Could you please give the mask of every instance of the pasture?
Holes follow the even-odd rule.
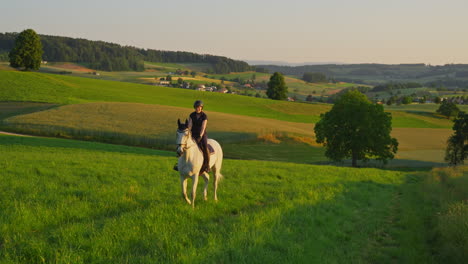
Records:
[[[438,226],[435,230],[429,226],[442,224],[442,228],[454,228],[435,221],[425,221],[439,209],[443,209],[442,216],[461,222],[460,214],[441,207],[433,207],[433,198],[425,200],[422,184],[429,175],[437,176],[444,171],[429,172],[425,170],[398,171],[371,169],[358,169],[262,161],[225,160],[223,173],[225,178],[220,185],[217,204],[212,199],[212,186],[210,185],[208,202],[199,201],[195,210],[181,200],[177,173],[171,170],[175,160],[173,152],[168,152],[139,148],[57,139],[0,136],[1,165],[0,198],[1,262],[16,263],[209,263],[374,263],[378,262],[417,263],[434,263],[457,247],[448,245],[444,252],[433,251],[435,244],[428,243],[428,237],[440,236]],[[459,171],[456,179],[466,179],[465,171]],[[450,258],[464,257],[458,253]],[[440,189],[436,182],[431,188]]]
[[[313,123],[317,122],[321,113],[328,111],[332,106],[325,104],[306,104],[276,101],[229,94],[223,94],[91,79],[68,76],[26,72],[0,71],[1,101],[12,101],[0,103],[2,109],[1,124],[2,128],[10,131],[50,136],[55,136],[130,145],[144,146],[162,149],[173,149],[172,139],[177,118],[184,120],[192,110],[191,106],[194,100],[202,99],[210,116],[209,135],[226,145],[228,157],[237,158],[277,160],[306,163],[322,163],[326,161],[322,148],[314,144]],[[446,141],[451,132],[452,121],[434,114],[437,105],[424,105],[393,106],[385,108],[392,114],[393,134],[400,142],[399,153],[389,166],[427,166],[442,165]],[[27,109],[29,103],[15,103],[15,101],[47,102],[43,107]],[[282,137],[281,144],[274,140],[267,140],[271,135]],[[308,144],[296,138],[307,138]],[[466,106],[461,106],[462,110],[466,110]]]

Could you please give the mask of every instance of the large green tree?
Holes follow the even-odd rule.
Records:
[[[325,144],[326,150],[325,155],[332,160],[339,161],[348,158],[352,158],[352,166],[356,168],[358,160],[366,160],[373,158],[380,160],[386,163],[388,159],[392,159],[397,150],[398,144],[397,140],[390,136],[391,128],[391,115],[384,112],[383,106],[378,104],[372,104],[365,95],[356,90],[350,90],[339,98],[335,103],[330,111],[321,115],[320,121],[315,125],[316,142]]]
[[[284,77],[281,73],[277,72],[275,72],[270,78],[270,79],[267,85],[268,87],[266,93],[269,98],[277,100],[283,100],[287,98],[288,88],[285,82]]]
[[[447,117],[448,118],[452,117],[456,117],[460,111],[456,104],[447,100],[444,100],[436,111],[438,113]]]
[[[454,121],[453,129],[454,133],[447,141],[448,145],[447,146],[445,160],[452,165],[463,164],[468,155],[468,115],[464,112],[459,112],[458,116]]]
[[[43,50],[41,41],[38,34],[34,30],[30,29],[26,29],[19,34],[15,40],[14,48],[9,52],[10,65],[15,68],[23,67],[27,70],[39,70],[42,59]]]

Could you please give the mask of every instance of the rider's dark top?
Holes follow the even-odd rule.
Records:
[[[191,130],[192,136],[196,138],[200,137],[200,134],[202,129],[202,125],[204,120],[208,120],[207,115],[202,111],[198,118],[196,112],[191,113],[190,116],[192,122],[192,126]],[[207,133],[206,128],[205,129],[204,137],[206,137]]]

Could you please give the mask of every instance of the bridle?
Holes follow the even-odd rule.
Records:
[[[182,140],[180,141],[182,142],[177,142],[177,146],[178,146],[176,150],[179,155],[180,155],[194,145],[192,145],[188,146],[187,142],[190,138],[191,134],[190,130],[187,128],[183,130],[178,129],[177,132],[179,134],[183,133],[184,135]],[[179,152],[179,150],[180,149],[183,151]],[[188,133],[186,136],[185,133],[188,132]],[[184,139],[185,137],[185,141]],[[186,143],[183,143],[184,142]]]

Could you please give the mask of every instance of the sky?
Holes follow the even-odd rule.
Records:
[[[0,0],[0,32],[18,32],[30,28],[41,34],[98,40],[149,49],[191,52],[224,56],[234,59],[252,61],[271,61],[297,63],[381,63],[389,64],[410,63],[424,63],[434,65],[453,63],[468,63],[468,0],[319,0],[241,0],[229,1],[215,0],[179,1],[164,0],[79,0]]]

